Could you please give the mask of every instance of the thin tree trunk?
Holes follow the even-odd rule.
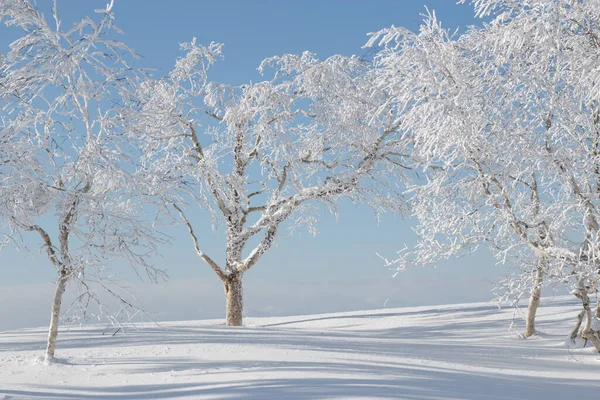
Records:
[[[62,298],[65,291],[69,276],[65,270],[61,270],[59,278],[56,286],[51,313],[51,317],[48,338],[45,357],[46,361],[52,361],[54,358],[56,343],[58,333],[59,319],[61,308]]]
[[[592,311],[590,305],[590,300],[586,289],[582,287],[581,293],[581,297],[585,313],[586,319],[586,324],[583,330],[581,335],[583,339],[591,341],[594,346],[599,353],[600,351],[600,339],[594,329],[593,318]]]
[[[528,338],[532,336],[536,333],[535,324],[535,319],[538,307],[539,307],[541,295],[541,291],[543,280],[544,275],[543,268],[543,259],[540,259],[540,264],[537,269],[536,276],[535,285],[531,293],[528,307],[526,317],[526,322],[525,337]]]
[[[237,273],[227,276],[223,281],[226,300],[226,326],[242,326],[243,304],[242,275],[243,274]]]
[[[585,310],[583,310],[578,314],[577,318],[577,322],[575,327],[572,331],[570,336],[572,340],[575,340],[577,337],[579,333],[579,330],[583,321],[583,318],[585,314]]]

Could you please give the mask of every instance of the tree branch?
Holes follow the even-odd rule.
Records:
[[[54,266],[58,267],[62,267],[62,263],[58,258],[50,237],[46,231],[38,225],[27,225],[20,222],[15,219],[17,218],[11,217],[12,221],[17,225],[23,229],[27,231],[33,231],[38,232],[42,239],[44,243],[44,247],[46,247],[46,251],[49,259]]]
[[[186,225],[188,229],[189,234],[193,242],[196,251],[200,258],[204,260],[213,270],[219,277],[219,278],[223,280],[227,278],[227,276],[216,262],[213,261],[208,255],[201,251],[197,238],[194,232],[191,224],[184,214],[182,210],[177,204],[173,203],[173,207],[177,210],[180,216]]]
[[[260,243],[250,254],[243,262],[241,267],[238,271],[242,273],[246,271],[256,264],[256,263],[262,255],[272,247],[278,227],[278,224],[272,226],[267,230],[263,239]]]

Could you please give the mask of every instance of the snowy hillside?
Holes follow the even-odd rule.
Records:
[[[543,299],[537,328],[543,333],[530,340],[521,340],[515,332],[508,332],[513,310],[499,310],[492,304],[482,303],[432,307],[407,308],[279,318],[248,318],[243,328],[224,328],[219,321],[202,321],[167,323],[161,328],[152,325],[113,336],[100,328],[73,329],[60,335],[57,350],[61,363],[48,366],[34,360],[43,353],[46,331],[42,329],[0,332],[0,399],[323,399],[538,399],[597,398],[600,391],[600,356],[590,348],[569,349],[564,342],[578,311],[575,301],[564,298]]]

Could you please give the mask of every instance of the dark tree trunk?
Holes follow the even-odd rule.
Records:
[[[242,326],[243,306],[242,274],[237,273],[227,276],[223,281],[226,300],[226,326]]]

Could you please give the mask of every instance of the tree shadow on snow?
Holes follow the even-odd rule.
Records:
[[[354,397],[389,399],[487,399],[492,400],[525,399],[566,399],[577,393],[578,397],[596,398],[600,387],[600,381],[581,379],[556,379],[561,372],[580,368],[568,355],[556,336],[546,335],[535,341],[514,340],[508,336],[507,329],[510,313],[497,317],[494,306],[479,306],[462,309],[364,314],[301,319],[259,327],[228,328],[220,326],[179,326],[167,329],[150,327],[118,336],[101,335],[101,329],[72,330],[61,335],[58,349],[100,349],[96,356],[87,355],[70,361],[70,367],[90,368],[95,364],[110,365],[112,372],[123,376],[171,372],[173,380],[184,378],[195,383],[173,383],[100,387],[72,386],[31,386],[24,389],[0,389],[0,395],[33,399],[167,399],[175,398],[280,399],[350,399]],[[236,351],[246,346],[285,351],[320,351],[326,361],[302,361],[282,356],[280,360],[218,360],[218,346],[230,346]],[[19,338],[10,336],[0,342],[0,350],[42,350],[44,345],[38,333]],[[135,346],[171,346],[182,346],[191,353],[184,357],[165,354],[135,356]],[[342,318],[348,321],[343,331],[325,327],[299,328],[287,324]],[[368,329],[370,317],[391,319],[384,328]],[[101,350],[113,347],[125,348],[133,356],[114,354]],[[531,371],[553,371],[554,378],[531,377]],[[203,355],[204,348],[217,349],[217,354]],[[287,378],[273,379],[269,378],[284,371]],[[548,329],[556,328],[556,321],[548,321]],[[542,318],[538,326],[543,331],[546,327]],[[413,321],[412,314],[418,314],[422,317]],[[222,381],[231,373],[231,381]],[[551,365],[547,363],[546,357],[552,357]]]
[[[521,400],[542,398],[549,400],[570,398],[575,392],[580,397],[594,398],[600,388],[597,382],[592,381],[521,377],[517,376],[493,375],[462,373],[450,370],[423,370],[395,367],[393,371],[388,371],[377,373],[375,369],[368,377],[356,379],[334,378],[299,378],[240,380],[232,381],[226,384],[208,383],[178,383],[86,388],[82,386],[66,388],[55,386],[42,387],[38,389],[18,390],[0,390],[0,394],[31,399],[94,399],[107,400],[191,398],[198,399],[209,398],[246,399],[283,399],[298,400],[321,399],[349,399],[354,398],[436,400],[442,399]],[[326,365],[319,368],[346,368],[346,365]],[[292,366],[291,369],[301,367],[298,371],[302,371],[306,366]],[[390,376],[376,376],[393,372]]]

